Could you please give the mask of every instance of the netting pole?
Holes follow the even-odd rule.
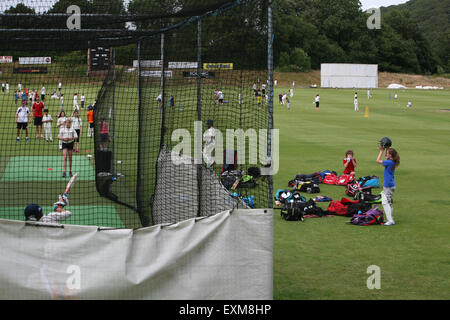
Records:
[[[268,0],[268,59],[267,63],[268,69],[268,89],[269,93],[268,104],[268,145],[267,147],[268,157],[273,163],[272,150],[272,140],[273,118],[273,39],[274,35],[273,30],[273,0]],[[269,181],[268,186],[268,207],[271,208],[273,207],[273,176],[270,174],[268,177]]]
[[[197,23],[197,120],[200,121],[202,120],[202,105],[201,98],[202,100],[201,89],[201,74],[202,70],[201,47],[202,42],[201,41],[202,28],[201,27],[201,19],[199,19]],[[197,166],[197,177],[198,199],[198,209],[197,216],[199,217],[202,215],[201,210],[201,204],[202,182],[202,166],[203,158],[201,152],[202,141],[202,137],[199,137],[197,142],[200,147],[199,155],[201,160]]]
[[[141,41],[138,41],[137,50],[138,70],[138,139],[137,162],[137,186],[136,195],[137,209],[142,227],[149,226],[150,222],[148,217],[146,217],[144,212],[143,187],[143,172],[142,167],[143,163],[142,158],[143,154],[142,149],[142,143],[143,135],[142,130],[143,124],[142,122],[144,118],[143,116],[142,99],[141,67]]]
[[[161,36],[161,90],[161,104],[160,108],[161,116],[161,131],[160,146],[160,150],[162,150],[164,144],[165,128],[165,74],[165,59],[166,61],[165,52],[165,33],[162,33]]]

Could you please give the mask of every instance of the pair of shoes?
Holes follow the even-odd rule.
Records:
[[[16,139],[16,142],[20,142],[20,138],[18,136]]]
[[[72,172],[70,170],[69,175],[71,178],[72,176]]]
[[[48,138],[47,140],[46,138],[46,142],[49,142]]]
[[[384,222],[384,226],[390,226],[395,225],[395,222],[393,221],[389,221],[385,223]]]
[[[26,141],[26,142],[30,142],[30,140],[27,136]]]
[[[62,177],[65,178],[66,176],[66,172],[63,172]]]
[[[42,136],[41,134],[40,138],[44,138],[43,134]]]

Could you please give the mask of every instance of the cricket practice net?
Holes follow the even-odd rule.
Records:
[[[20,2],[7,0],[0,3],[0,81],[2,85],[0,108],[5,116],[0,118],[0,219],[25,220],[24,209],[28,204],[37,204],[42,207],[44,215],[57,209],[58,195],[63,193],[71,175],[78,173],[78,178],[68,196],[69,202],[63,209],[72,212],[69,218],[59,223],[132,229],[208,216],[227,210],[272,207],[272,178],[263,171],[271,165],[272,155],[273,102],[271,49],[272,35],[269,0],[202,1],[86,0],[30,0]]]

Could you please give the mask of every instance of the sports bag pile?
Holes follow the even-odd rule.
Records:
[[[379,224],[383,224],[384,220],[383,219],[383,212],[378,209],[378,206],[375,206],[375,207],[366,212],[362,214],[357,214],[353,216],[350,222],[351,224],[363,226],[375,225]]]

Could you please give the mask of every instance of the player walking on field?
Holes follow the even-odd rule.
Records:
[[[42,130],[42,125],[43,115],[44,105],[43,103],[39,101],[39,97],[37,97],[36,102],[32,105],[32,109],[34,112],[34,124],[36,127],[36,139],[40,138],[44,138]]]
[[[75,140],[74,151],[78,153],[80,152],[79,150],[80,140],[82,132],[82,121],[77,110],[75,110],[71,118],[72,124],[72,126],[75,130],[77,134],[77,138]]]
[[[59,131],[58,136],[63,128],[64,128],[65,122],[67,118],[66,117],[65,111],[61,111],[58,116],[57,125],[57,127]],[[58,139],[59,141],[59,150],[62,150],[62,141]]]
[[[20,130],[25,130],[26,136],[26,141],[28,142],[30,141],[28,135],[28,124],[29,122],[28,115],[30,112],[29,108],[26,105],[26,101],[22,101],[22,106],[17,109],[15,116],[15,122],[17,125],[17,136],[16,141],[19,142],[20,140]]]
[[[354,110],[357,112],[359,112],[359,108],[358,97],[357,91],[354,96]]]
[[[71,125],[70,119],[66,119],[65,125],[61,130],[58,137],[59,140],[62,141],[63,161],[63,166],[64,170],[62,176],[62,177],[66,177],[67,159],[69,163],[69,176],[72,177],[72,154],[75,140],[78,136],[75,130]]]
[[[52,142],[53,140],[52,138],[51,127],[53,120],[53,119],[49,113],[48,109],[44,109],[44,115],[42,120],[44,128],[45,136],[46,141],[49,142],[48,141]]]
[[[315,106],[317,112],[319,110],[320,100],[320,96],[318,93],[315,98]]]
[[[87,119],[89,124],[88,133],[88,137],[93,137],[94,135],[94,114],[93,107],[90,105],[86,114]]]

